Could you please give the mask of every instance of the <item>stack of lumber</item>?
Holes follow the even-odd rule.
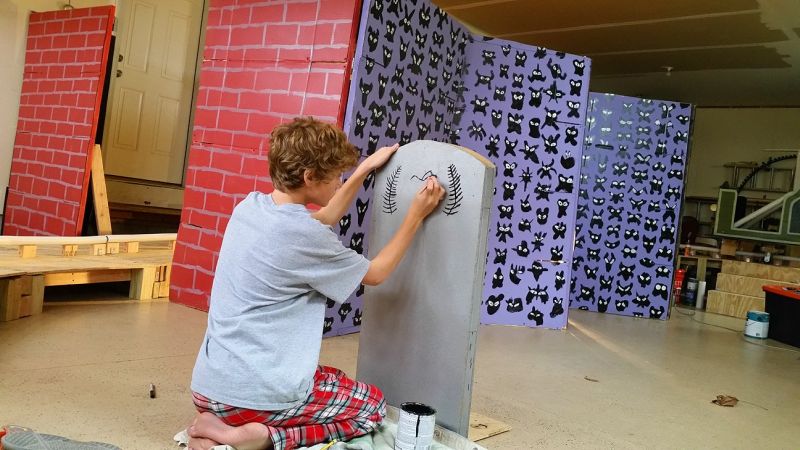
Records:
[[[708,292],[706,311],[745,319],[748,311],[752,310],[765,311],[765,294],[761,287],[765,285],[792,286],[800,286],[800,269],[796,268],[770,265],[758,263],[749,263],[741,261],[727,260],[722,262],[722,270],[717,279],[716,289]]]

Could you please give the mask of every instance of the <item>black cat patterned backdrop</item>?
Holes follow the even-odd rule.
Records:
[[[469,32],[440,9],[423,0],[365,0],[362,13],[359,38],[355,56],[355,64],[344,127],[350,139],[361,151],[363,157],[370,155],[378,148],[396,143],[404,144],[422,139],[450,142],[457,141],[463,110],[463,74],[466,70],[466,50],[472,38]],[[338,229],[343,242],[360,253],[367,255],[368,228],[374,179],[371,175],[365,182],[352,208],[341,220]],[[342,306],[329,302],[325,320],[325,335],[347,334],[358,331],[361,319],[363,286]]]
[[[491,214],[481,323],[554,328],[566,328],[577,196],[588,93],[590,59],[498,39],[476,38],[467,51],[468,71],[464,77],[466,110],[463,115],[458,143],[488,157],[497,167],[494,202]]]
[[[590,67],[590,59],[502,40],[475,36],[428,0],[374,0],[365,2],[344,129],[365,157],[384,145],[428,139],[463,145],[488,157],[498,169],[490,239],[482,319],[484,323],[508,324],[562,328],[566,325],[568,286],[577,196],[577,182],[581,156]],[[366,180],[355,204],[338,225],[343,243],[366,255],[371,190],[374,182],[372,178]],[[325,331],[328,335],[355,332],[360,325],[362,288],[343,306],[328,304]]]
[[[575,249],[572,262],[571,298],[570,307],[606,313],[661,319],[668,318],[676,258],[678,230],[684,191],[692,115],[693,110],[690,104],[595,93],[590,93],[587,115],[587,128],[579,188]]]

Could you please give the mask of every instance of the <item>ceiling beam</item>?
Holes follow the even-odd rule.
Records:
[[[530,35],[550,33],[612,28],[634,25],[644,25],[660,23],[679,22],[677,21],[700,19],[734,16],[751,14],[761,12],[757,9],[744,10],[732,12],[714,13],[675,17],[659,19],[652,19],[633,21],[617,22],[589,25],[550,29],[541,29],[533,31],[527,31],[512,33],[497,34],[495,37],[504,38],[511,38],[524,35]]]

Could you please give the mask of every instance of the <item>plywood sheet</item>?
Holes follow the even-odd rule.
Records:
[[[755,263],[750,263],[739,261],[725,260],[722,264],[722,273],[783,282],[796,284],[800,284],[800,269],[796,268],[777,266]]]
[[[763,297],[764,294],[762,286],[767,285],[790,286],[796,286],[795,284],[767,279],[749,277],[724,273],[720,273],[717,278],[716,289],[720,291],[758,297]]]
[[[468,439],[473,442],[479,441],[512,430],[511,426],[505,423],[487,416],[473,412],[470,415],[470,425]]]
[[[764,297],[756,297],[712,290],[708,294],[706,311],[719,314],[742,318],[746,318],[747,311],[754,310],[764,311],[765,305]]]
[[[378,386],[384,393],[389,404],[394,406],[413,401],[429,404],[437,410],[437,424],[464,436],[468,435],[475,351],[486,255],[489,210],[491,206],[494,166],[478,155],[456,146],[430,141],[416,141],[402,147],[376,178],[369,256],[373,259],[387,244],[400,226],[422,181],[434,173],[447,190],[445,199],[421,227],[400,265],[386,282],[366,290],[358,359],[358,379]]]

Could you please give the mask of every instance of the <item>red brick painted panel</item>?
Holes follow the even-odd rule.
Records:
[[[31,192],[24,192],[9,188],[5,212],[5,216],[10,216],[10,220],[4,224],[4,234],[9,235],[31,236],[52,235],[76,235],[75,225],[78,214],[78,203],[65,201],[59,202],[48,196],[47,193],[49,188],[47,183],[39,181],[34,185],[36,189],[43,188],[40,192],[45,195],[37,195]]]
[[[14,192],[8,196],[20,205],[14,205],[9,201],[10,214],[4,215],[4,233],[31,235],[80,235],[88,188],[90,160],[96,129],[114,13],[114,6],[32,13],[29,19],[29,30],[17,132],[9,184]]]
[[[349,51],[352,47],[354,24],[361,2],[356,0],[329,0],[323,1],[290,0],[282,2],[240,2],[233,4],[226,1],[213,2],[209,10],[204,57],[209,60],[246,61],[345,61],[352,56]]]
[[[350,60],[354,51],[354,22],[361,5],[359,0],[290,0],[282,2],[251,2],[240,0],[211,0],[204,52],[186,180],[184,204],[173,263],[170,296],[171,300],[207,311],[211,285],[223,234],[233,208],[252,190],[271,192],[273,188],[268,172],[268,134],[277,125],[299,115],[310,114],[329,122],[342,123]]]
[[[201,83],[198,96],[195,125],[193,131],[193,142],[217,145],[259,149],[265,145],[270,131],[274,126],[295,116],[302,112],[307,83],[291,83],[294,77],[307,78],[312,66],[307,62],[228,61],[225,65],[216,61],[204,63],[201,74]],[[333,114],[330,120],[336,120]]]

